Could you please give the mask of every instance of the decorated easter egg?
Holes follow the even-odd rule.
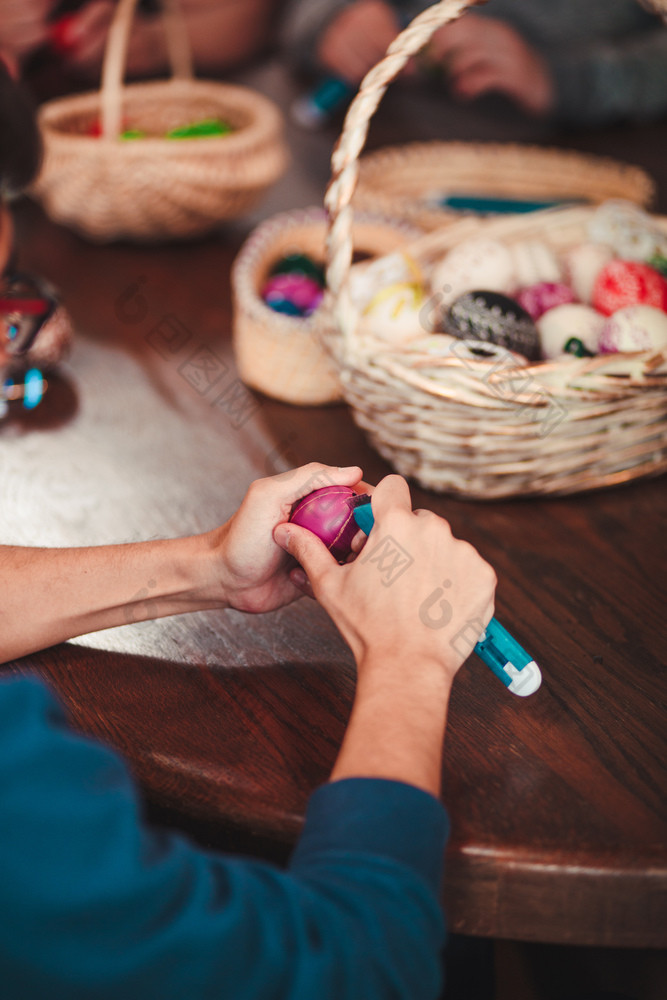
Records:
[[[331,485],[313,491],[294,505],[289,519],[292,523],[306,528],[318,536],[324,543],[335,558],[340,562],[344,561],[351,552],[351,543],[359,528],[354,518],[353,511],[349,504],[349,500],[356,495],[354,490],[345,486]]]
[[[392,285],[405,284],[423,286],[423,276],[420,268],[412,258],[399,252],[391,254],[368,261],[362,261],[352,265],[349,276],[348,288],[351,301],[359,310],[364,310],[379,292]]]
[[[627,352],[650,350],[661,350],[667,348],[667,314],[661,310],[649,305],[631,305],[617,311],[604,322],[597,346],[600,353]]]
[[[471,238],[460,243],[449,252],[442,261],[433,268],[430,284],[432,292],[438,295],[442,306],[450,305],[461,293],[481,288],[506,294],[513,292],[516,286],[514,266],[511,254],[507,246],[498,241],[486,238]]]
[[[539,282],[560,282],[562,278],[562,269],[554,252],[545,242],[536,240],[524,240],[509,246],[509,250],[513,261],[515,286],[523,287],[535,284]]]
[[[535,321],[546,312],[560,305],[573,302],[575,297],[573,292],[569,285],[559,282],[541,281],[535,284],[520,289],[516,296],[516,300]]]
[[[564,253],[563,260],[566,278],[574,293],[577,300],[590,305],[595,281],[600,271],[614,256],[614,250],[608,245],[590,242],[584,242],[573,247]]]
[[[289,303],[296,308],[295,315],[308,316],[319,306],[323,297],[322,288],[316,282],[304,275],[298,274],[278,274],[270,277],[263,287],[261,293],[264,302],[276,311],[287,312],[291,311],[284,304]]]
[[[621,199],[610,199],[598,206],[588,225],[590,236],[595,242],[608,244],[619,258],[636,261],[647,261],[657,252],[667,253],[667,234],[659,227],[651,216],[634,203]]]
[[[401,345],[424,335],[425,331],[422,311],[424,303],[424,294],[421,285],[406,283],[397,283],[382,289],[373,297],[364,310],[360,319],[360,330],[390,344]]]
[[[444,332],[465,340],[477,340],[490,342],[522,355],[530,360],[538,360],[540,353],[539,335],[532,318],[515,300],[494,291],[484,290],[472,290],[458,297],[451,305],[444,318]]]
[[[325,281],[325,274],[323,265],[316,261],[306,254],[298,252],[294,252],[283,256],[274,263],[269,272],[271,276],[284,273],[293,274],[302,274],[314,281],[323,288]]]
[[[667,311],[667,279],[648,265],[640,262],[623,260],[612,260],[598,273],[593,290],[592,306],[608,316],[627,305],[648,305]]]
[[[573,353],[567,346],[571,340],[578,340],[586,351],[593,354],[597,353],[599,338],[606,318],[590,306],[580,303],[567,303],[556,307],[543,314],[537,322],[542,350],[542,357],[546,359],[556,358],[564,353]]]

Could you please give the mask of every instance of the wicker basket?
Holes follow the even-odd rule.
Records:
[[[448,356],[438,360],[413,350],[381,349],[359,333],[358,317],[348,291],[351,256],[352,198],[368,124],[387,86],[411,56],[418,52],[438,27],[463,13],[466,0],[444,0],[423,12],[392,43],[385,58],[366,76],[349,110],[332,161],[332,179],[325,197],[330,216],[327,279],[339,331],[329,342],[339,368],[344,395],[358,424],[366,431],[372,444],[397,470],[428,488],[482,499],[547,494],[565,494],[613,485],[667,470],[667,352],[620,354],[542,363],[510,369],[495,362]],[[586,222],[593,209],[569,207],[482,223],[469,217],[423,237],[408,249],[422,263],[484,226],[484,234],[508,241],[539,237],[560,251],[584,239]]]
[[[324,261],[327,220],[322,207],[278,214],[259,225],[245,242],[233,264],[232,283],[234,304],[233,341],[239,373],[246,384],[282,402],[304,405],[317,405],[341,401],[342,394],[336,366],[321,342],[333,334],[333,321],[330,311],[321,308],[307,318],[296,318],[273,311],[261,298],[260,292],[272,265],[286,254],[293,252],[305,253],[315,260]],[[353,229],[353,241],[356,252],[372,257],[399,249],[417,236],[418,232],[414,226],[377,216],[363,214],[356,217]]]
[[[354,197],[355,209],[379,211],[414,222],[423,229],[434,229],[460,217],[458,211],[437,205],[438,200],[453,195],[469,195],[538,201],[564,201],[581,200],[597,204],[609,199],[622,198],[649,208],[655,196],[655,183],[640,167],[573,151],[513,144],[448,142],[433,141],[386,148],[366,155],[360,159],[359,179]]]
[[[141,241],[194,236],[207,231],[223,220],[236,217],[252,209],[267,188],[281,176],[288,161],[281,114],[273,102],[245,87],[193,79],[187,34],[175,0],[166,0],[163,16],[172,70],[172,79],[123,85],[127,45],[137,0],[119,0],[108,39],[100,91],[53,100],[40,107],[39,118],[45,149],[43,168],[32,191],[52,218],[99,242],[125,238]],[[216,116],[228,122],[235,131],[222,137],[173,140],[162,138],[167,130]],[[153,136],[128,142],[119,138],[124,119]],[[101,136],[90,135],[90,128],[101,122]]]

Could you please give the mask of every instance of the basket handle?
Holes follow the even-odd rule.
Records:
[[[122,93],[130,31],[138,0],[119,0],[110,27],[106,45],[102,71],[101,92],[101,136],[105,139],[117,139],[121,132],[122,110]],[[173,79],[193,79],[193,66],[185,20],[177,0],[162,0],[162,20],[166,36],[168,56]]]
[[[358,159],[366,140],[369,124],[389,84],[401,71],[409,59],[423,48],[438,28],[460,16],[469,7],[487,0],[441,0],[422,12],[391,42],[383,59],[366,74],[347,112],[341,133],[331,158],[331,178],[323,201],[330,217],[327,238],[327,285],[333,297],[335,319],[343,337],[344,352],[350,347],[357,319],[356,312],[350,301],[347,288],[353,248],[352,231],[353,210],[350,203],[356,187],[359,169]]]

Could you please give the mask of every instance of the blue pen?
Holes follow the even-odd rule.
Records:
[[[492,618],[475,646],[474,651],[512,693],[521,696],[527,696],[537,691],[541,683],[541,672],[535,661],[496,619]],[[350,499],[349,503],[352,508],[356,523],[365,534],[369,535],[374,523],[370,495],[362,494]]]

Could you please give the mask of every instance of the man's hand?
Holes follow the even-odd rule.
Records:
[[[436,664],[452,677],[467,655],[454,640],[463,633],[470,634],[470,623],[479,622],[479,632],[493,616],[493,599],[496,581],[494,572],[469,543],[454,538],[447,522],[428,510],[412,511],[407,483],[400,476],[386,476],[371,494],[375,523],[364,549],[353,562],[340,567],[324,546],[311,532],[291,524],[278,524],[273,537],[304,567],[315,597],[324,606],[350,646],[358,664],[382,661],[387,671],[400,649],[400,660],[417,670],[420,664]],[[404,564],[403,572],[389,573],[392,558],[397,570]]]
[[[428,59],[437,64],[443,64],[449,74],[452,91],[462,99],[473,99],[492,91],[504,93],[515,101],[526,111],[537,116],[548,114],[553,107],[555,99],[554,84],[549,70],[541,56],[511,27],[503,21],[467,13],[459,19],[442,27],[435,33],[427,50]]]
[[[332,484],[354,487],[361,481],[361,470],[357,467],[341,468],[311,463],[273,477],[255,481],[250,487],[239,509],[224,526],[209,534],[214,558],[215,587],[220,589],[228,606],[247,612],[267,612],[283,606],[302,596],[303,591],[291,581],[289,574],[295,563],[273,539],[275,525],[288,520],[293,503],[314,490]]]
[[[350,646],[357,662],[357,684],[353,708],[342,746],[330,778],[371,777],[408,782],[436,796],[440,795],[442,753],[449,697],[454,676],[470,651],[470,637],[487,625],[494,612],[495,573],[468,543],[454,539],[446,521],[427,510],[412,511],[407,483],[395,474],[382,480],[371,495],[375,522],[365,546],[354,561],[340,567],[316,536],[292,524],[278,524],[273,535],[304,567],[315,595],[329,613]],[[468,644],[456,642],[465,633]]]

